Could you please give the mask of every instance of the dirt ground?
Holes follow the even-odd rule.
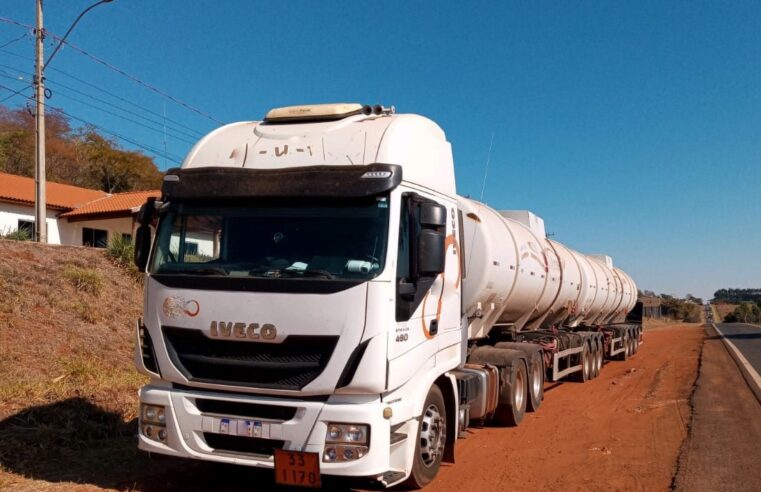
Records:
[[[645,342],[636,356],[625,362],[611,362],[606,365],[598,378],[587,383],[566,383],[548,387],[544,403],[536,414],[530,414],[518,428],[485,428],[476,430],[458,444],[456,465],[444,468],[437,479],[427,490],[434,492],[473,490],[640,490],[645,491],[670,489],[681,444],[686,435],[691,413],[689,400],[697,374],[699,353],[705,330],[697,324],[663,324],[645,331]]]
[[[629,360],[608,363],[597,379],[587,383],[547,384],[545,402],[536,414],[529,414],[518,428],[490,427],[471,429],[467,438],[457,442],[457,464],[444,466],[436,480],[425,490],[450,492],[468,490],[667,490],[671,486],[681,445],[686,436],[691,414],[689,401],[697,375],[699,354],[705,330],[696,324],[663,323],[646,329],[645,342],[637,355]],[[125,456],[125,467],[120,467],[107,452],[108,480],[85,474],[82,485],[57,480],[47,481],[43,475],[31,480],[14,475],[6,477],[5,486],[13,490],[101,490],[112,487],[142,491],[175,490],[249,490],[252,483],[259,490],[272,488],[271,474],[248,469],[169,459],[146,459],[142,468],[135,469],[133,456]],[[97,459],[98,452],[88,453],[92,459]]]

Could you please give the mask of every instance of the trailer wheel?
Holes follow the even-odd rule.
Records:
[[[633,353],[637,353],[638,352],[639,344],[639,335],[636,330],[634,330],[633,345]]]
[[[604,363],[604,359],[605,345],[603,340],[599,338],[598,343],[598,351],[596,364],[597,368],[597,375],[599,375]]]
[[[418,439],[416,445],[411,474],[405,483],[406,486],[417,489],[424,487],[435,478],[440,468],[446,444],[446,409],[443,396],[438,386],[434,384],[429,391],[424,404],[423,411],[419,421]]]
[[[593,340],[593,348],[591,354],[591,377],[592,379],[596,378],[599,374],[599,368],[598,363],[599,359],[599,355],[601,351],[601,348],[597,340]]]
[[[543,395],[544,377],[545,373],[544,368],[544,363],[541,351],[537,351],[532,356],[529,364],[528,391],[529,397],[527,403],[527,410],[533,412],[538,410],[543,399]]]
[[[516,426],[521,422],[526,410],[527,400],[526,396],[527,392],[528,381],[526,366],[524,359],[520,358],[515,358],[511,364],[511,369],[507,377],[510,381],[502,381],[500,389],[499,402],[495,412],[494,419],[498,424],[508,426]]]
[[[581,356],[580,362],[582,366],[581,370],[576,374],[576,380],[583,383],[591,379],[591,365],[592,359],[588,342],[584,342],[583,349]]]

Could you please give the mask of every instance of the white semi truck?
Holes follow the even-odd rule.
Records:
[[[147,202],[139,213],[135,260],[146,273],[144,316],[137,324],[135,363],[152,381],[140,390],[139,448],[153,453],[274,469],[277,483],[318,487],[323,475],[368,479],[390,486],[403,482],[419,488],[434,479],[442,461],[453,462],[455,442],[466,427],[491,420],[504,425],[519,425],[525,412],[539,410],[545,381],[571,377],[583,382],[597,377],[604,360],[634,355],[641,340],[641,319],[626,320],[638,297],[635,283],[606,256],[586,256],[546,238],[542,219],[527,211],[497,212],[485,204],[457,195],[451,147],[439,125],[424,117],[354,103],[280,108],[269,112],[263,121],[233,123],[213,131],[194,146],[181,167],[166,172],[160,199]]]

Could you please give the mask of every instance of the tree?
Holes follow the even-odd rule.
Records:
[[[102,136],[92,126],[73,130],[66,116],[53,110],[46,117],[46,177],[52,181],[111,192],[154,189],[160,187],[162,175],[151,158],[139,152],[125,150],[119,147],[117,143]],[[24,109],[11,109],[0,105],[0,171],[29,177],[34,176],[35,156],[35,129],[33,116]]]
[[[100,135],[93,128],[84,128],[78,136],[79,152],[86,164],[82,186],[97,188],[110,193],[156,188],[160,186],[161,180],[161,174],[150,158],[138,152],[121,150],[111,141]]]

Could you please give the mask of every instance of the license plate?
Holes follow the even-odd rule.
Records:
[[[312,453],[289,451],[276,449],[274,454],[276,483],[283,485],[287,485],[319,488],[321,485],[320,480],[319,453]]]

